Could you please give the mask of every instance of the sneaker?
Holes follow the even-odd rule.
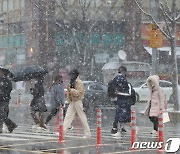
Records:
[[[91,135],[84,135],[83,138],[86,139],[90,139],[91,137]]]
[[[4,124],[3,125],[2,132],[7,133],[9,133],[7,126]]]
[[[127,132],[123,127],[121,130],[122,134],[123,133]]]
[[[16,124],[12,127],[8,128],[8,129],[11,134],[14,130],[14,129],[18,127]]]
[[[33,125],[32,128],[33,129],[38,129],[39,125],[40,124],[35,124],[37,125]]]
[[[41,129],[43,131],[49,131],[49,129],[43,127],[39,127],[39,129]]]
[[[158,131],[154,130],[152,130],[151,134],[154,135],[158,135]]]
[[[118,128],[112,128],[111,133],[112,134],[116,134],[118,130],[116,129]]]
[[[69,130],[73,130],[75,128],[72,126],[67,129]]]
[[[120,132],[118,132],[114,134],[110,134],[115,137],[120,137],[121,133],[120,135]]]

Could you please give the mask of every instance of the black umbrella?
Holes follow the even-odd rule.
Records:
[[[28,66],[18,69],[19,70],[14,73],[13,81],[17,82],[20,81],[29,81],[29,80],[41,77],[49,72],[46,70],[46,69],[39,66],[38,66],[32,65],[34,66]]]
[[[13,74],[9,71],[10,70],[3,67],[1,65],[0,68],[4,73],[5,76],[10,76],[8,77],[13,78]]]

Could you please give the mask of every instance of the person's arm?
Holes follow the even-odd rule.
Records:
[[[128,89],[127,93],[120,92],[116,92],[117,95],[127,96],[131,96],[131,92],[132,88],[130,84],[128,82]]]
[[[4,81],[4,87],[3,85],[4,89],[3,87],[4,91],[3,89],[3,95],[9,95],[11,93],[12,89],[12,84],[10,80],[6,79]]]
[[[71,88],[70,91],[70,95],[74,96],[75,97],[81,97],[84,91],[84,86],[82,82],[80,82],[77,88],[78,89],[75,89]]]

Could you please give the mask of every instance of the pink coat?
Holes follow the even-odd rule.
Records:
[[[159,77],[157,75],[153,75],[153,76],[148,77],[147,81],[147,85],[150,91],[150,97],[148,103],[147,101],[147,106],[145,111],[145,115],[147,115],[151,117],[152,116],[158,116],[161,111],[166,109],[167,107],[167,105],[164,95],[162,88],[159,85]],[[149,111],[149,106],[151,102],[151,106]],[[152,89],[152,85],[154,86]]]

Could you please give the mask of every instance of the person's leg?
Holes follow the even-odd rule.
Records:
[[[123,127],[125,127],[125,123],[123,121],[122,123],[121,121],[119,130],[122,132],[126,132],[125,128]]]
[[[82,101],[78,101],[74,103],[75,108],[78,115],[81,121],[85,134],[85,135],[90,136],[91,136],[91,134],[87,119],[87,118],[84,111],[83,110],[83,106]]]
[[[31,110],[31,114],[32,118],[36,125],[40,123],[40,122],[36,115],[36,112]]]
[[[47,129],[44,123],[44,112],[39,112],[39,123],[40,127]]]
[[[113,129],[112,127],[111,133],[113,134],[117,133],[118,129],[118,120],[115,119],[113,123]]]
[[[5,107],[5,115],[4,122],[8,129],[10,133],[14,131],[13,130],[17,127],[16,122],[15,124],[12,120],[8,118],[9,114],[9,106],[8,103]]]
[[[149,117],[150,120],[153,124],[154,130],[157,131],[158,131],[158,117]]]
[[[57,108],[55,108],[51,110],[51,112],[46,119],[45,125],[46,123],[47,125],[52,118],[53,117],[56,115],[59,109]]]
[[[64,135],[66,133],[68,129],[71,125],[71,124],[74,119],[74,115],[75,117],[76,111],[74,105],[76,103],[73,102],[69,104],[65,117],[63,126],[64,128]]]
[[[0,107],[0,133],[2,133],[3,126],[3,122],[5,117],[4,107],[2,107],[4,106]]]
[[[118,120],[117,116],[118,118],[118,107],[117,102],[115,106],[116,108],[115,119],[113,123],[113,127],[111,131],[112,134],[116,134],[118,131],[118,124],[119,124]]]
[[[158,131],[158,123],[159,125],[158,121],[158,117],[154,117],[154,130]]]

